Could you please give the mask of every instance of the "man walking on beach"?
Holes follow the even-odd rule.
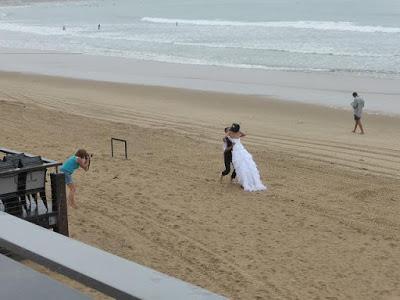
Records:
[[[354,99],[351,105],[353,108],[353,112],[354,116],[355,124],[354,130],[351,132],[355,133],[358,126],[360,127],[361,133],[362,134],[364,134],[364,130],[361,122],[362,112],[365,103],[363,99],[362,98],[358,96],[357,92],[353,92],[353,94],[352,94]]]

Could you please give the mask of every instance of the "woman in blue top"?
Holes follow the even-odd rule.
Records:
[[[73,181],[72,176],[75,170],[76,170],[80,167],[86,171],[88,170],[90,162],[90,157],[86,150],[80,149],[73,155],[66,160],[61,167],[60,170],[65,176],[65,182],[69,188],[69,193],[67,198],[68,202],[73,208],[77,208],[74,197],[76,190],[76,186]]]

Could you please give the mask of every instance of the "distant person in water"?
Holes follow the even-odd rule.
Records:
[[[99,23],[98,25],[98,30],[102,29],[101,28],[101,25]]]
[[[72,174],[80,167],[86,171],[89,169],[90,163],[90,156],[85,149],[79,149],[75,154],[71,156],[66,160],[64,162],[60,169],[60,170],[65,176],[65,182],[69,189],[67,200],[69,205],[74,208],[77,208],[75,201],[76,185],[73,181]]]
[[[62,30],[65,31],[66,30],[66,26],[64,25],[63,24]]]
[[[354,97],[352,104],[351,102],[352,109],[353,107],[353,112],[355,123],[355,124],[354,128],[352,132],[355,133],[358,127],[360,128],[361,134],[364,134],[364,130],[361,122],[362,114],[363,109],[365,104],[364,100],[359,96],[357,92],[353,92],[352,96]]]

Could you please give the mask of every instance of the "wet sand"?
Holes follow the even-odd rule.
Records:
[[[265,97],[348,109],[352,99],[351,95],[354,90],[358,92],[366,99],[366,109],[370,112],[382,112],[388,115],[395,115],[400,116],[400,78],[378,78],[359,74],[328,72],[297,72],[257,69],[235,68],[216,66],[194,65],[148,61],[119,57],[88,55],[81,53],[73,53],[54,51],[45,51],[25,49],[12,49],[0,48],[0,70],[7,71],[73,78],[154,86],[174,87],[194,90],[251,95],[259,95]],[[3,31],[1,34],[12,38],[13,33]]]

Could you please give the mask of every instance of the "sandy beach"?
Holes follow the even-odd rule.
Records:
[[[90,172],[76,173],[78,210],[69,209],[71,237],[234,299],[398,299],[400,295],[400,245],[398,213],[400,209],[400,159],[399,118],[380,115],[364,115],[366,135],[352,134],[352,111],[281,101],[262,97],[70,79],[2,72],[0,78],[1,146],[37,154],[61,161],[82,146],[95,154]],[[246,193],[227,179],[220,185],[218,176],[223,168],[221,140],[224,128],[234,121],[238,121],[248,136],[242,141],[257,162],[263,180],[269,187],[268,192]],[[110,136],[128,140],[128,160],[124,160],[121,146],[115,159],[110,158]]]

